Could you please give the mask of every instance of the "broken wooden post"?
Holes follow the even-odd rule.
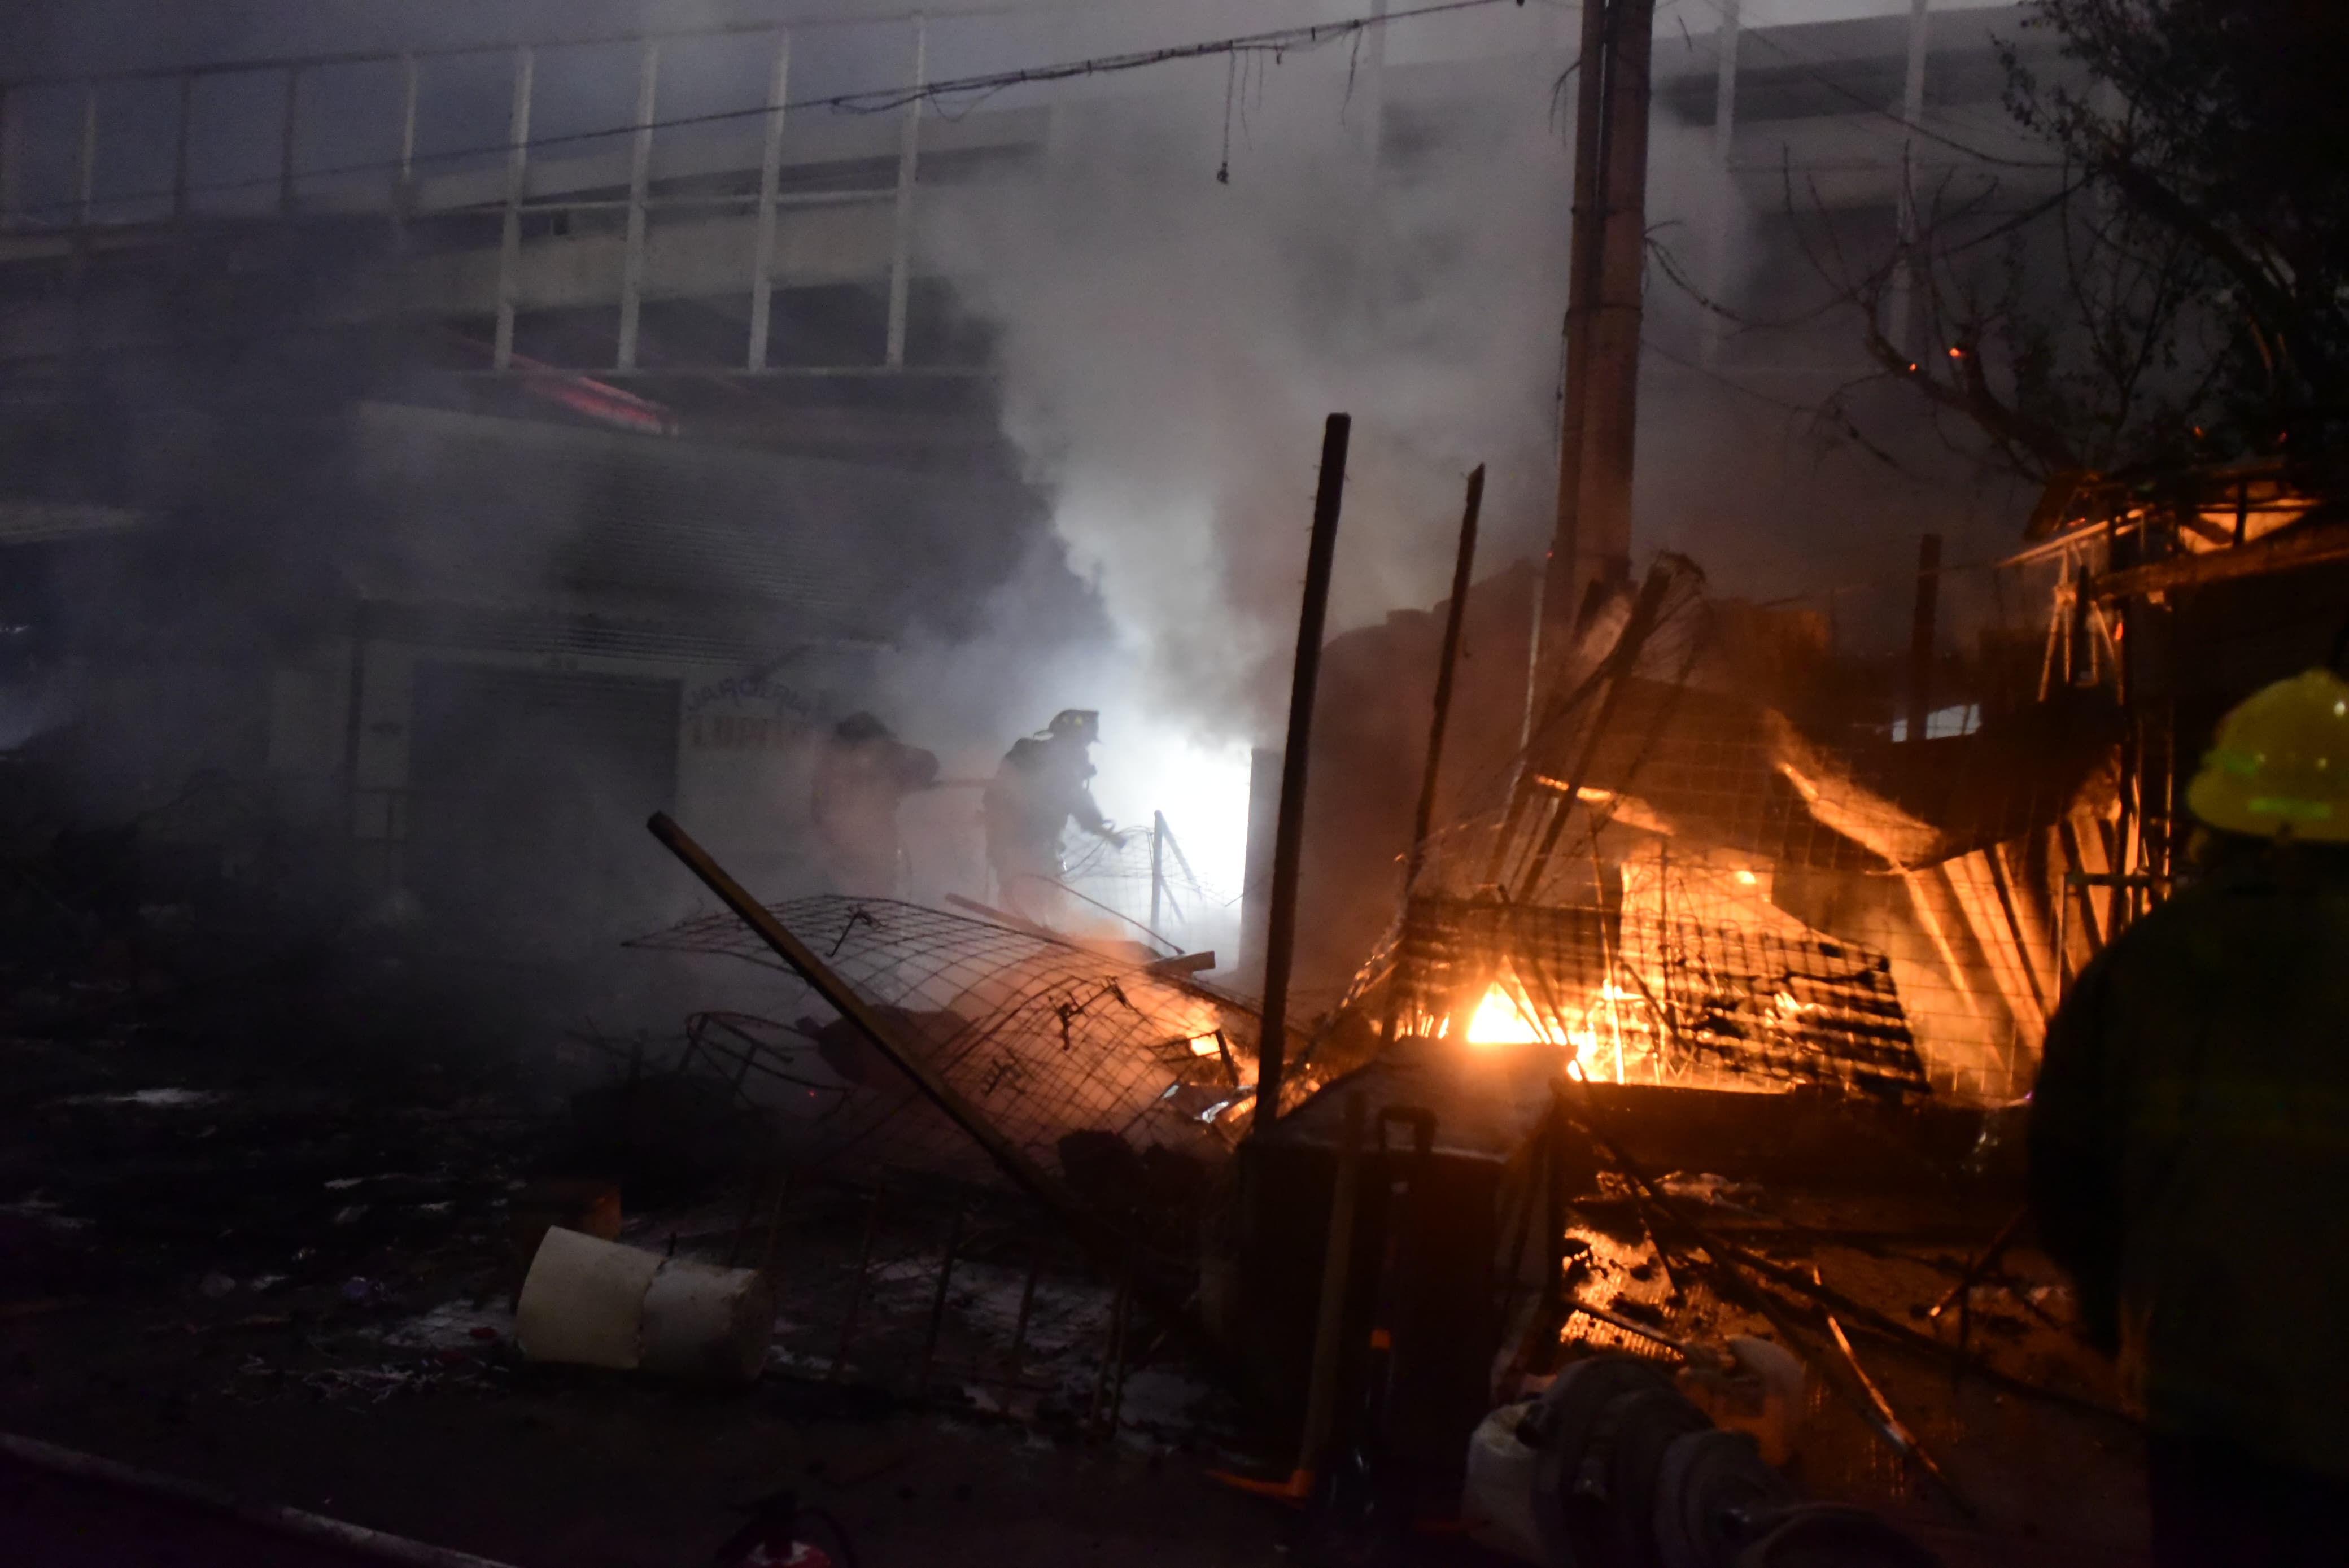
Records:
[[[1424,862],[1426,841],[1432,829],[1443,748],[1474,560],[1486,469],[1481,463],[1469,476],[1444,634],[1439,663],[1423,779],[1406,868],[1404,897],[1408,901]]]
[[[1265,988],[1257,1082],[1251,1136],[1266,1131],[1277,1119],[1285,1059],[1287,995],[1292,965],[1312,713],[1350,429],[1350,416],[1334,412],[1327,419],[1308,558],[1294,666],[1268,914]]]
[[[1599,671],[1608,686],[1544,835],[1519,877],[1515,897],[1520,903],[1530,900],[1560,840],[1597,756],[1598,748],[1608,730],[1645,644],[1654,630],[1672,574],[1666,561],[1659,560],[1650,570],[1617,643]]]

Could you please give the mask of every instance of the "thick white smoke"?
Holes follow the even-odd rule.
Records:
[[[1117,645],[1064,662],[1038,684],[1106,712],[1099,794],[1112,815],[1139,821],[1163,808],[1205,875],[1237,890],[1246,826],[1247,745],[1278,740],[1324,416],[1343,409],[1355,420],[1330,623],[1333,633],[1444,593],[1465,472],[1490,464],[1485,570],[1546,545],[1569,163],[1552,89],[1562,65],[1546,14],[1495,9],[1514,38],[1479,37],[1473,65],[1412,65],[1446,45],[1435,21],[1397,26],[1381,81],[1371,45],[1230,65],[1220,59],[1120,79],[1109,92],[1056,102],[1049,156],[1019,176],[957,191],[930,206],[926,244],[963,305],[996,332],[1006,426],[1045,495],[1071,565],[1098,590]],[[1239,19],[1204,5],[1183,35],[1206,38]],[[1374,160],[1371,126],[1383,122],[1385,141]]]
[[[998,328],[1008,428],[1051,498],[1056,529],[1140,659],[1154,703],[1231,736],[1263,732],[1274,713],[1264,672],[1290,642],[1323,416],[1341,408],[1356,418],[1332,625],[1342,626],[1440,593],[1464,475],[1489,460],[1497,480],[1491,562],[1538,542],[1547,477],[1565,228],[1565,151],[1551,122],[1547,58],[1476,67],[1474,92],[1415,93],[1387,116],[1387,155],[1373,166],[1365,123],[1377,106],[1358,59],[1335,51],[1191,78],[1181,91],[1133,77],[1131,95],[1061,105],[1050,155],[1034,173],[956,201],[933,232],[939,263],[957,277],[961,300]],[[1547,45],[1546,19],[1526,16],[1526,42]],[[1406,70],[1387,71],[1392,101]]]

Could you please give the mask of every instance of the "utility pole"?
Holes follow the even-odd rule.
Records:
[[[1578,86],[1576,163],[1557,519],[1547,598],[1553,627],[1569,631],[1593,585],[1628,581],[1645,247],[1644,219],[1653,0],[1587,0]]]

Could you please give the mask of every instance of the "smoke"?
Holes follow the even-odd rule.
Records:
[[[1029,176],[964,194],[940,213],[930,242],[965,305],[996,329],[1007,430],[1024,455],[1075,569],[1099,591],[1148,709],[1219,739],[1266,737],[1276,726],[1295,616],[1323,416],[1342,409],[1356,419],[1331,616],[1336,629],[1441,593],[1465,471],[1484,460],[1495,470],[1487,562],[1535,545],[1548,449],[1564,232],[1565,151],[1550,123],[1547,68],[1481,67],[1476,85],[1505,88],[1393,106],[1385,116],[1386,155],[1373,162],[1369,145],[1379,90],[1354,54],[1335,52],[1131,87],[1121,98],[1059,105],[1049,158]]]

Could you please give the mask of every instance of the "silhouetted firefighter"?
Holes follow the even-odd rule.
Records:
[[[1087,753],[1099,738],[1098,712],[1071,709],[1056,714],[1045,730],[1015,741],[986,790],[981,806],[988,861],[1006,907],[1030,919],[1050,923],[1061,910],[1061,836],[1070,822],[1103,839],[1115,840],[1117,832],[1092,799],[1089,782],[1096,771]]]
[[[822,869],[834,892],[853,896],[891,897],[903,892],[903,857],[897,824],[897,811],[905,795],[934,787],[940,765],[935,753],[899,742],[885,723],[869,712],[859,712],[841,719],[825,741],[812,779],[811,811]]]
[[[2187,798],[2206,835],[2194,883],[2133,924],[2085,971],[2051,1026],[2033,1106],[2032,1195],[2045,1250],[2074,1274],[2090,1331],[2119,1357],[2125,1387],[2147,1419],[2156,1564],[2312,1564],[2344,1561],[2343,1501],[2349,1498],[2349,1344],[2337,1330],[2349,1293],[2349,1233],[2339,1217],[2349,1179],[2349,682],[2316,669],[2257,693],[2226,717]]]

